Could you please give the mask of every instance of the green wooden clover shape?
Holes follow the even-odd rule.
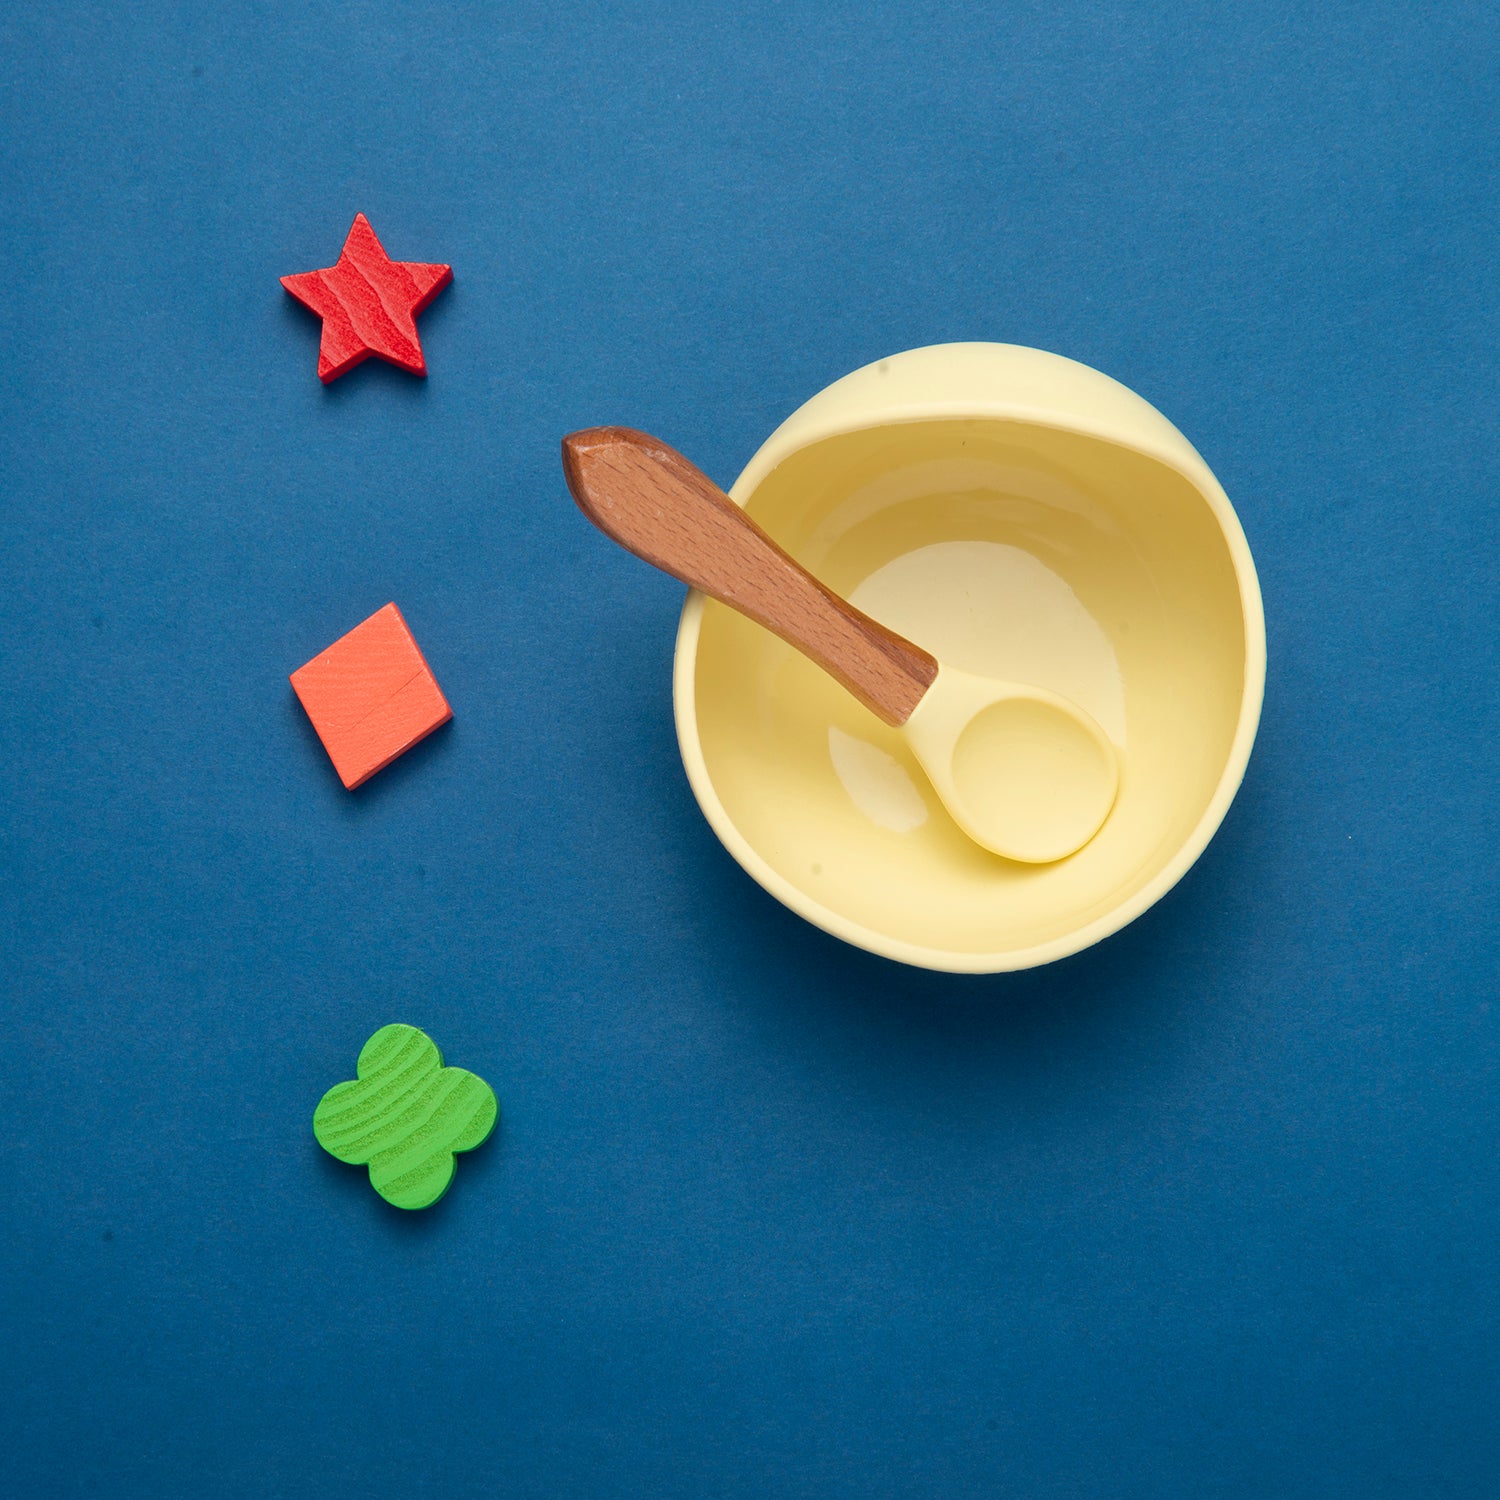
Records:
[[[450,1185],[456,1168],[455,1154],[481,1145],[490,1136],[498,1116],[497,1098],[488,1083],[464,1069],[444,1066],[441,1051],[422,1030],[405,1024],[390,1024],[378,1029],[363,1046],[357,1061],[357,1079],[337,1084],[324,1095],[313,1115],[313,1132],[324,1149],[343,1162],[367,1165],[372,1186],[387,1202],[406,1210],[422,1209],[438,1201]]]

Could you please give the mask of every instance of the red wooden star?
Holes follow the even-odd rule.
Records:
[[[450,265],[391,261],[363,213],[356,215],[336,266],[279,278],[287,291],[323,319],[318,375],[327,384],[373,354],[423,377],[427,372],[414,318],[453,277]]]

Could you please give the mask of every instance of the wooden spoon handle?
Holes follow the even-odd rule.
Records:
[[[888,725],[904,725],[937,675],[938,661],[927,652],[867,616],[819,582],[766,535],[723,491],[678,452],[650,436],[625,428],[601,426],[564,437],[561,454],[567,483],[580,508],[596,526],[633,554],[732,607],[779,635],[832,675]]]

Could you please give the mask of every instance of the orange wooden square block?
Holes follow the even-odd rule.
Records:
[[[292,674],[289,679],[346,788],[356,788],[453,716],[450,709],[396,604],[389,603]]]

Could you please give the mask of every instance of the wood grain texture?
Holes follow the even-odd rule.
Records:
[[[562,441],[563,465],[569,489],[582,510],[602,531],[637,556],[750,617],[790,643],[831,674],[883,721],[893,726],[904,724],[936,677],[939,663],[929,653],[870,618],[827,588],[785,552],[713,482],[673,448],[645,434],[621,427],[600,427],[571,434]]]
[[[486,1081],[463,1069],[445,1066],[437,1045],[419,1028],[398,1023],[382,1027],[367,1040],[357,1059],[356,1079],[337,1084],[325,1094],[314,1112],[313,1131],[321,1146],[340,1161],[368,1166],[372,1186],[391,1204],[409,1211],[424,1208],[439,1200],[452,1181],[456,1166],[455,1154],[476,1148],[490,1136],[498,1117],[498,1101]]]
[[[323,319],[318,375],[326,385],[373,354],[422,377],[427,371],[414,317],[453,279],[449,265],[391,261],[363,213],[357,214],[335,266],[280,278],[284,289]]]
[[[451,710],[398,608],[390,602],[291,675],[289,679],[346,788],[353,790],[452,717]]]

